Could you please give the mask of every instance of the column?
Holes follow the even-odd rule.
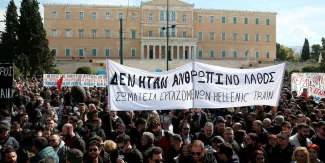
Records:
[[[183,59],[185,59],[185,50],[186,46],[183,46]]]
[[[196,60],[197,56],[197,54],[196,45],[192,48],[194,49],[193,53],[193,57],[195,57],[192,59]]]
[[[188,56],[190,56],[187,58],[192,59],[192,49],[191,51],[192,46],[189,46]]]
[[[172,60],[173,58],[173,54],[174,50],[173,52],[174,46],[171,46],[171,54],[170,55]]]
[[[144,59],[144,46],[145,45],[141,44],[141,59]]]
[[[148,53],[150,53],[149,49],[150,51],[150,45],[147,45],[147,59],[150,59],[150,54]]]
[[[177,59],[180,59],[179,56],[180,58],[179,53],[179,48],[180,48],[177,44]]]
[[[162,53],[161,55],[162,51],[162,47],[163,46],[159,45],[159,59],[162,59],[162,55],[161,57]]]
[[[155,48],[156,50],[156,45],[153,45],[153,59],[156,59],[155,53],[156,55]]]

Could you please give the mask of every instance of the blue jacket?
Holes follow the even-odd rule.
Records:
[[[30,163],[38,163],[38,162],[46,157],[52,157],[55,161],[55,163],[59,163],[59,158],[55,151],[54,151],[53,147],[49,147],[51,146],[45,148],[39,152],[33,157],[30,159]]]

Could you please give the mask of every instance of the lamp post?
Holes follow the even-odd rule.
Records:
[[[162,30],[166,30],[165,29],[167,30],[166,35],[167,33],[167,41],[166,45],[167,43],[166,47],[167,49],[166,60],[166,69],[168,72],[169,68],[169,61],[171,61],[170,55],[169,53],[169,49],[168,51],[169,47],[169,28],[174,28],[177,26],[175,25],[171,25],[173,26],[169,27],[169,0],[167,0],[167,17],[166,15],[167,21],[167,25],[166,27],[162,27]]]

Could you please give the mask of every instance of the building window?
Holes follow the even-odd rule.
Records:
[[[266,36],[266,42],[270,42],[270,35],[268,33]]]
[[[237,17],[233,17],[233,24],[237,24]]]
[[[123,13],[118,13],[118,19],[123,19]]]
[[[199,58],[203,58],[203,51],[201,50],[199,50],[198,56]]]
[[[92,19],[95,20],[97,19],[97,12],[92,12]]]
[[[260,52],[256,51],[255,53],[255,57],[258,58],[260,58]]]
[[[270,19],[268,17],[266,20],[266,25],[270,25]]]
[[[83,29],[80,29],[78,30],[79,38],[84,38],[84,30]]]
[[[105,14],[105,19],[108,20],[110,19],[110,14],[111,13],[107,12]]]
[[[136,39],[136,31],[132,30],[134,31],[131,31],[131,37],[132,39]]]
[[[225,24],[226,22],[226,17],[224,16],[222,16],[222,24]]]
[[[222,40],[226,40],[226,33],[222,33],[221,36],[221,38]]]
[[[258,41],[260,41],[260,35],[258,34],[256,34],[255,40]]]
[[[244,39],[245,41],[249,41],[249,34],[244,34]]]
[[[80,49],[78,50],[79,56],[79,57],[83,57],[84,55],[84,49]]]
[[[97,56],[97,49],[92,49],[92,56],[95,57]]]
[[[163,21],[164,21],[164,16],[165,18],[164,13],[164,11],[160,11],[160,19],[158,20]]]
[[[270,52],[266,52],[266,58],[270,58]]]
[[[182,17],[182,21],[185,22],[187,21],[187,15],[185,13]]]
[[[238,40],[238,34],[237,33],[233,33],[233,40],[236,41]]]
[[[132,20],[136,20],[136,13],[132,13],[132,17],[131,18]]]
[[[214,16],[210,16],[210,23],[213,23],[214,21]]]
[[[57,37],[57,30],[56,29],[52,29],[52,36],[53,38]]]
[[[255,18],[255,24],[258,25],[259,23],[259,18]]]
[[[71,12],[67,11],[65,14],[66,19],[70,19],[71,17]]]
[[[204,16],[200,15],[198,17],[198,22],[202,22],[203,21],[203,17]]]
[[[148,19],[151,20],[153,20],[153,14],[151,13],[149,13]]]
[[[176,37],[176,28],[172,28],[171,33],[171,37]]]
[[[199,40],[203,40],[203,32],[198,32],[198,38]]]
[[[244,24],[248,24],[248,18],[245,18],[244,20]]]
[[[226,51],[221,51],[221,58],[226,58]]]
[[[246,59],[247,58],[249,57],[249,51],[245,51],[244,54]]]
[[[149,31],[148,32],[148,37],[153,37],[153,31],[151,30]]]
[[[84,19],[84,12],[79,12],[79,19]]]
[[[215,33],[214,32],[210,32],[210,40],[214,40],[215,38]]]
[[[56,56],[57,54],[57,49],[51,49],[51,54],[52,52],[53,56]]]
[[[160,33],[160,37],[164,37],[164,33],[165,31],[160,28],[159,27]]]
[[[70,49],[65,49],[65,56],[70,56],[71,54],[71,53]]]
[[[210,58],[214,58],[215,56],[215,52],[216,51],[212,50],[210,52]]]
[[[68,38],[72,37],[71,36],[71,30],[70,29],[66,29],[65,32],[65,36]]]
[[[171,15],[168,15],[172,18],[169,20],[173,21],[176,21],[176,12],[174,11],[170,11],[171,13]]]
[[[233,51],[233,58],[238,58],[238,56],[237,51]]]
[[[106,38],[110,38],[110,34],[111,36],[110,31],[108,28],[106,31],[105,29],[105,36]]]
[[[136,55],[136,49],[132,49],[131,52],[132,57],[135,57]]]
[[[187,38],[187,31],[183,31],[182,34],[182,36],[183,38]]]
[[[108,57],[110,56],[110,49],[106,48],[105,51],[105,56]]]
[[[52,11],[52,19],[56,19],[57,17],[57,12],[56,11]]]
[[[97,30],[92,30],[92,38],[97,38]]]

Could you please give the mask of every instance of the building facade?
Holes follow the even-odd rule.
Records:
[[[195,8],[193,4],[186,3],[178,0],[169,0],[169,27],[166,29],[167,17],[167,7],[166,0],[153,0],[151,1],[143,2],[138,6],[87,5],[74,5],[44,4],[44,26],[47,32],[50,47],[55,54],[56,60],[70,60],[76,58],[97,59],[118,58],[120,54],[120,19],[122,19],[123,55],[124,59],[139,59],[143,60],[147,59],[152,60],[166,59],[167,50],[173,60],[192,60],[191,59],[214,60],[239,60],[262,61],[274,61],[276,58],[276,17],[277,13],[269,12],[236,11],[232,10],[206,9],[201,9]],[[166,39],[167,29],[169,29],[169,47],[166,49]]]

